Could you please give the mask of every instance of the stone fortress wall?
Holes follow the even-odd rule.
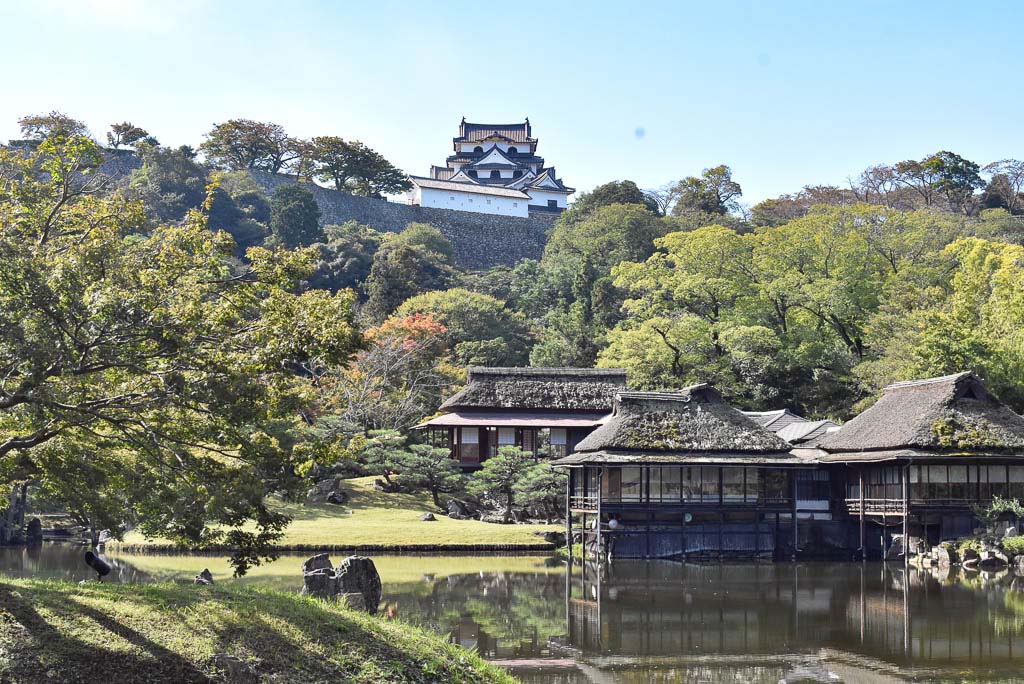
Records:
[[[425,223],[436,227],[452,242],[458,264],[466,269],[481,270],[498,265],[512,265],[524,258],[539,259],[543,252],[548,232],[558,214],[546,212],[531,212],[530,218],[502,216],[438,208],[424,207],[357,196],[309,183],[301,185],[312,193],[321,211],[323,224],[339,224],[353,220],[383,232],[399,232],[410,223]],[[297,183],[293,177],[254,170],[251,175],[270,195],[280,185]]]
[[[344,223],[353,220],[383,232],[400,232],[410,223],[426,223],[438,228],[453,244],[457,263],[468,270],[482,270],[499,265],[512,265],[525,258],[539,259],[542,255],[548,232],[559,214],[550,212],[531,212],[529,218],[502,216],[438,208],[424,207],[357,196],[309,183],[301,185],[313,194],[321,212],[323,225]],[[116,179],[124,178],[141,165],[132,150],[104,150],[105,159],[99,171]],[[298,182],[291,176],[260,171],[249,171],[250,175],[270,196],[279,186]]]

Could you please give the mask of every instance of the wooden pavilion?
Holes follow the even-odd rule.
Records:
[[[791,445],[726,403],[713,387],[701,383],[676,392],[619,392],[610,418],[576,446],[576,453],[555,461],[553,466],[569,468],[567,528],[570,538],[581,533],[587,553],[602,557],[772,557],[796,552],[800,511],[796,473],[814,471],[817,466],[791,454]]]

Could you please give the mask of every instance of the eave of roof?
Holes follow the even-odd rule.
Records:
[[[816,465],[814,461],[785,452],[774,454],[717,451],[718,452],[654,452],[603,450],[602,451],[582,453],[578,452],[551,462],[552,466],[597,465],[685,465],[689,464],[724,465],[808,466]]]
[[[1024,453],[1015,453],[991,451],[937,451],[922,449],[888,449],[842,452],[828,452],[819,447],[814,449],[817,454],[814,458],[821,463],[862,463],[904,460],[936,460],[954,462],[961,462],[972,459],[1024,461]]]
[[[521,191],[513,189],[466,182],[433,179],[415,176],[410,176],[410,181],[419,187],[465,193],[470,194],[503,196],[518,199],[530,199],[529,195]]]
[[[497,427],[571,428],[592,427],[602,424],[609,417],[609,413],[580,411],[575,412],[512,411],[508,410],[478,411],[454,411],[434,418],[417,425],[416,428],[435,427],[460,427],[464,426]]]

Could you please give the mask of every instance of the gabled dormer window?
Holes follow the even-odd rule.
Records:
[[[490,178],[493,179],[498,179],[502,176],[500,176],[500,171],[495,169],[496,170],[491,170],[490,174]]]
[[[517,148],[515,147],[509,147],[508,149],[508,153],[511,154],[517,154],[518,152]]]
[[[481,146],[475,146],[473,150],[474,153],[482,153],[483,151],[483,147]]]

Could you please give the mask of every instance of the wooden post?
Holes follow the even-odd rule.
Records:
[[[910,552],[909,543],[909,517],[908,494],[908,476],[909,466],[905,465],[901,471],[903,510],[903,539],[904,561],[905,569],[909,569],[909,556]],[[909,575],[905,573],[904,583],[909,582]]]
[[[572,525],[572,494],[573,484],[577,474],[577,469],[569,467],[568,472],[566,492],[566,505],[565,509],[566,521],[566,540],[569,564],[571,569],[572,557],[573,536]]]
[[[792,526],[793,548],[793,561],[797,560],[799,535],[797,519],[798,515],[797,498],[797,475],[798,471],[794,470],[791,473],[791,504]]]
[[[863,468],[858,466],[859,488],[859,506],[860,514],[859,527],[860,547],[861,557],[862,561],[866,561],[866,551],[865,516],[866,512],[865,507]]]

